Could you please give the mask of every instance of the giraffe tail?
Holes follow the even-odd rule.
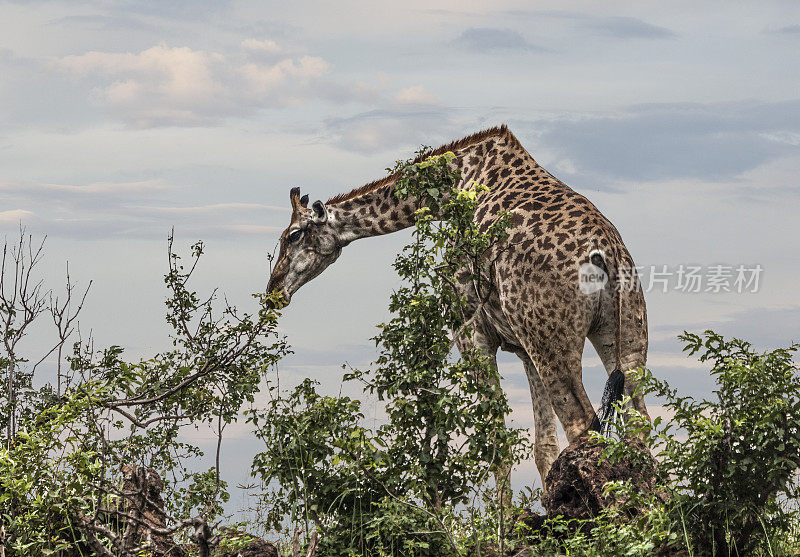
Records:
[[[616,366],[614,370],[609,376],[606,382],[599,410],[600,415],[595,418],[592,429],[600,433],[606,433],[616,411],[615,405],[621,401],[624,393],[625,381],[625,376],[621,368],[621,358],[619,353],[621,338],[621,291],[617,269],[612,265],[614,270],[613,277],[609,270],[603,252],[599,250],[593,250],[590,255],[590,260],[593,265],[602,269],[608,278],[608,285],[611,289],[616,311]]]
[[[601,433],[607,433],[612,419],[616,411],[615,405],[621,401],[624,393],[625,375],[618,366],[608,377],[603,393],[598,421],[599,428],[596,430]]]

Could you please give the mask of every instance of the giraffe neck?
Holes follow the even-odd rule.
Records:
[[[391,179],[378,188],[353,198],[328,206],[329,219],[338,229],[340,240],[345,244],[357,239],[387,234],[407,228],[414,224],[414,213],[419,207],[416,199],[398,199],[395,195],[396,179]]]
[[[420,206],[416,198],[400,199],[395,196],[395,187],[399,176],[393,175],[377,183],[375,188],[365,187],[365,191],[356,190],[352,193],[329,201],[328,210],[333,223],[338,227],[340,240],[345,244],[357,239],[392,233],[412,226],[415,221],[414,213]],[[481,138],[472,143],[452,149],[456,156],[454,163],[461,172],[462,179],[457,188],[474,180],[480,181],[491,187],[498,174],[491,169],[499,162],[498,158],[505,150],[523,148],[508,130],[503,127],[497,134]]]

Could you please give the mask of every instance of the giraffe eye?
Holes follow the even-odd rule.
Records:
[[[298,229],[289,234],[287,238],[289,242],[293,243],[299,240],[302,234],[302,231]]]

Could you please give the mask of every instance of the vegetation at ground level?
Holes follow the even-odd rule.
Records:
[[[761,353],[742,340],[726,339],[710,331],[681,336],[688,353],[707,363],[717,386],[711,401],[683,396],[645,369],[637,370],[644,395],[663,404],[670,418],[645,422],[622,403],[610,432],[596,438],[606,459],[637,463],[651,475],[657,488],[644,491],[625,481],[605,485],[616,503],[584,522],[557,517],[535,521],[530,512],[539,495],[530,491],[505,500],[504,473],[531,453],[526,432],[505,427],[509,408],[494,368],[477,352],[455,355],[452,331],[469,335],[470,317],[455,285],[470,280],[484,297],[493,288],[487,268],[506,237],[507,220],[503,214],[489,229],[476,229],[472,216],[484,189],[479,183],[456,190],[460,177],[446,154],[403,165],[396,195],[418,199],[417,223],[411,241],[394,263],[403,284],[390,298],[391,320],[379,326],[375,341],[380,355],[370,369],[346,369],[343,378],[384,402],[388,419],[379,428],[366,427],[360,399],[320,393],[311,379],[289,389],[280,388],[273,368],[291,349],[277,331],[280,301],[276,295],[256,295],[254,313],[240,312],[215,293],[202,297],[189,287],[203,252],[202,243],[193,245],[186,265],[169,242],[167,315],[173,348],[148,358],[128,361],[119,345],[99,349],[76,329],[85,294],[67,278],[66,290],[56,296],[36,275],[43,248],[25,235],[4,251],[0,288],[3,394],[0,400],[0,555],[147,555],[169,550],[164,544],[178,544],[185,555],[217,555],[243,547],[252,540],[242,530],[280,542],[284,555],[305,554],[309,543],[315,555],[390,556],[529,555],[795,555],[800,553],[797,470],[800,463],[800,379],[795,345]],[[225,427],[244,413],[262,447],[252,463],[258,501],[255,520],[226,529],[224,507],[229,492],[219,458]],[[181,433],[200,424],[212,425],[218,436],[216,465],[206,471],[195,471],[200,450]],[[52,323],[53,343],[37,356],[22,352],[21,340],[46,322]],[[152,475],[163,489],[142,493],[139,470]],[[53,360],[53,381],[43,384],[36,376]],[[257,391],[270,394],[266,404],[255,404]]]

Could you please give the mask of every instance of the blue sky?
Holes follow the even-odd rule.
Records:
[[[288,189],[294,185],[321,200],[379,177],[395,160],[408,157],[419,144],[436,145],[505,121],[541,165],[588,197],[616,224],[638,264],[646,266],[762,265],[758,293],[648,292],[652,370],[688,394],[709,395],[712,385],[704,368],[683,357],[675,337],[681,330],[713,329],[751,339],[763,348],[800,340],[798,209],[800,197],[800,7],[796,2],[470,2],[338,3],[184,2],[0,2],[0,228],[12,238],[21,220],[35,236],[48,235],[46,274],[58,286],[67,260],[74,279],[94,282],[81,324],[101,345],[124,344],[131,356],[145,356],[167,346],[161,277],[166,267],[166,236],[173,225],[180,246],[204,239],[208,254],[199,271],[197,288],[219,287],[245,308],[251,293],[266,287],[267,258],[288,218]],[[340,391],[341,363],[364,366],[371,360],[374,325],[386,319],[387,296],[396,283],[389,264],[407,236],[402,233],[350,245],[337,263],[294,297],[281,325],[296,353],[279,367],[285,385],[311,375],[330,392]],[[530,401],[520,363],[505,355],[500,366],[518,425],[530,424]],[[258,448],[244,425],[230,431],[223,459],[229,463],[231,484],[246,479],[245,458]],[[596,356],[588,349],[583,376],[591,397],[597,401],[604,378]],[[531,465],[516,474],[519,485],[540,482]],[[368,400],[368,410],[377,418],[380,410]]]

